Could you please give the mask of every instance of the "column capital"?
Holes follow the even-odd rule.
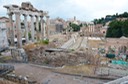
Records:
[[[36,18],[41,17],[39,15],[35,15]]]
[[[15,11],[12,13],[19,14],[20,14],[20,11]]]
[[[29,16],[27,14],[23,14],[24,18],[25,17]]]
[[[40,18],[43,18],[45,16],[40,16]]]
[[[7,15],[12,16],[13,14],[14,13],[11,12],[7,13]]]
[[[18,15],[20,16],[22,14],[20,12],[16,12],[13,14]]]
[[[29,15],[30,17],[34,17],[34,15]]]
[[[46,16],[46,18],[50,18],[50,16]]]

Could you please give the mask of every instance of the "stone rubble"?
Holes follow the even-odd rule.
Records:
[[[92,60],[90,56],[92,56],[86,53],[88,52],[81,52],[65,51],[60,51],[48,52],[44,51],[47,49],[44,47],[39,47],[41,48],[37,47],[39,48],[29,49],[31,50],[26,50],[26,52],[28,56],[28,61],[34,63],[38,64],[42,64],[51,66],[56,67],[60,67],[64,65],[73,65],[82,64],[80,63],[84,64],[91,63],[91,59],[92,61],[93,59]]]

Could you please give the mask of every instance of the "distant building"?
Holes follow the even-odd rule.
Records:
[[[63,30],[64,29],[63,24],[63,20],[59,18],[57,19],[56,20],[56,26],[55,24],[56,28],[56,32],[58,33],[61,33]]]
[[[116,20],[121,21],[123,21],[128,20],[128,18],[116,18]]]
[[[80,24],[80,21],[76,19],[75,15],[74,18],[67,19],[69,20],[67,21],[78,25]]]
[[[104,27],[100,29],[100,32],[105,36],[106,36],[107,30],[109,28]]]
[[[67,25],[66,21],[61,18],[57,18],[55,19],[50,19],[49,30],[49,31],[51,34],[56,33],[62,33],[65,27],[66,29]]]

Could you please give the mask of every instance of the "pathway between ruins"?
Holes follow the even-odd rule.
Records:
[[[61,46],[61,48],[68,49],[75,49],[75,50],[79,48],[86,48],[87,46],[87,37],[81,37],[77,35],[78,33],[74,34],[72,34],[72,38],[69,39],[65,44]]]
[[[10,64],[13,65],[15,67],[15,71],[16,75],[27,76],[30,78],[28,79],[35,80],[38,82],[36,83],[43,84],[97,84],[106,82],[105,80],[95,79],[88,78],[84,77],[73,76],[61,74],[52,72],[53,71],[49,68],[45,68],[39,65],[38,66],[33,64],[27,64],[22,63],[18,64]]]

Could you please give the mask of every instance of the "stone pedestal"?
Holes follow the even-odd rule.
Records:
[[[15,62],[26,62],[24,63],[28,62],[28,58],[24,49],[22,48],[18,48],[18,49],[14,47],[12,48],[10,48],[12,57]]]

